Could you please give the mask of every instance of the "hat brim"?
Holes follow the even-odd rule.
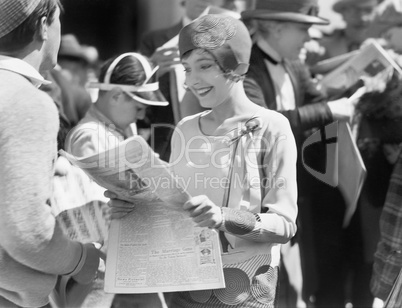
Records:
[[[274,12],[266,10],[246,10],[241,13],[242,20],[259,19],[270,20],[285,21],[303,23],[308,24],[327,25],[330,23],[327,19],[319,17],[296,13],[282,13]]]
[[[354,3],[349,0],[342,0],[337,2],[332,6],[332,10],[337,13],[342,14],[343,11],[347,8],[354,5],[358,5],[360,7],[366,7],[364,6],[371,7],[369,6],[373,5],[373,1],[372,1],[368,3],[364,2],[358,3]],[[376,4],[377,3],[374,3],[374,7]]]
[[[156,91],[148,92],[140,92],[136,93],[125,91],[125,93],[126,93],[135,100],[142,104],[152,106],[168,106],[169,104],[160,90],[154,90]]]

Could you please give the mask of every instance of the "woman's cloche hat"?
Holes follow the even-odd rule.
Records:
[[[179,52],[181,58],[187,52],[196,49],[205,49],[214,56],[224,72],[231,72],[237,75],[244,75],[248,70],[252,44],[251,38],[247,28],[243,22],[233,17],[219,14],[209,14],[198,18],[181,30],[179,36]]]

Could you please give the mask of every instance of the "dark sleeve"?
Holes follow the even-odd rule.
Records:
[[[296,108],[297,116],[293,115],[288,116],[284,113],[288,118],[291,123],[292,128],[297,125],[300,129],[305,130],[326,125],[333,122],[332,114],[327,104],[328,99],[318,86],[317,82],[311,77],[311,73],[307,66],[299,61],[292,63],[292,67],[297,75],[297,78],[300,84],[300,94],[303,98],[303,101],[300,107]]]
[[[144,34],[140,41],[139,52],[143,55],[148,56],[146,57],[151,57],[153,53],[154,53],[157,47],[157,46],[154,45],[153,34],[154,36],[153,32],[149,32],[149,33]]]
[[[307,69],[300,64],[293,64],[292,67],[295,72],[295,79],[296,77],[300,88],[294,93],[302,96],[302,105],[292,110],[280,111],[289,121],[293,132],[300,132],[309,129],[326,125],[332,122],[333,120],[332,114],[326,102],[326,98],[322,92],[318,90],[316,85],[312,80]],[[276,103],[268,102],[266,98],[264,98],[264,93],[261,87],[253,77],[251,72],[244,81],[244,86],[247,96],[255,103],[265,108],[272,109],[276,106]]]
[[[290,122],[292,129],[298,128],[302,130],[312,129],[311,128],[324,126],[334,121],[333,120],[332,114],[327,104],[325,103],[316,103],[307,105],[288,111],[281,111],[287,117]]]

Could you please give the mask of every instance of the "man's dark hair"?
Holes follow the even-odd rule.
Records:
[[[62,10],[62,6],[59,0],[41,0],[38,5],[28,18],[25,21],[12,31],[3,37],[0,38],[0,51],[5,52],[14,52],[20,50],[32,42],[40,25],[40,21],[42,17],[47,17],[47,24],[50,25],[53,23],[55,13],[58,6]]]

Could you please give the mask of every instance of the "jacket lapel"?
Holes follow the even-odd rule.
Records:
[[[263,52],[255,43],[252,49],[250,63],[253,68],[251,72],[253,73],[253,78],[260,81],[259,83],[263,92],[264,97],[267,108],[273,110],[277,110],[276,103],[276,95],[272,78],[268,70],[264,61],[264,57]]]

